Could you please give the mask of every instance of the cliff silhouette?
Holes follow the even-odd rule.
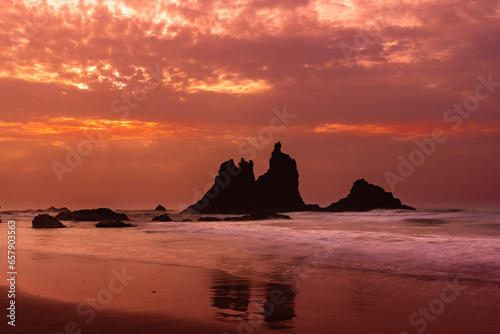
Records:
[[[391,192],[387,192],[381,187],[369,183],[363,179],[361,179],[354,182],[350,192],[346,198],[341,199],[337,202],[333,203],[325,209],[328,211],[336,212],[351,211],[368,211],[378,209],[396,209],[415,210],[414,208],[406,205],[403,205],[399,199],[395,198]]]
[[[213,185],[198,202],[185,209],[182,213],[199,214],[247,214],[261,212],[327,211],[337,212],[344,211],[368,211],[376,209],[399,209],[414,210],[414,208],[404,205],[389,192],[378,186],[370,184],[363,179],[358,180],[354,183],[348,196],[332,204],[325,209],[317,205],[305,205],[299,191],[299,175],[296,161],[281,151],[282,145],[279,141],[274,147],[269,163],[269,170],[256,179],[253,170],[254,164],[252,160],[248,161],[242,158],[236,167],[233,158],[221,164]]]
[[[265,211],[284,212],[307,210],[307,208],[299,192],[299,176],[296,161],[281,151],[282,144],[278,142],[275,146],[270,159],[268,171],[256,180],[253,169],[254,165],[253,160],[247,161],[242,158],[237,167],[232,159],[221,164],[219,171],[210,190],[203,196],[201,200],[187,208],[184,212],[197,213],[245,214]]]

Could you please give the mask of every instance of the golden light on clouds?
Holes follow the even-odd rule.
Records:
[[[193,129],[180,126],[173,126],[151,122],[145,122],[133,120],[116,120],[94,119],[80,119],[69,117],[59,117],[45,120],[25,122],[0,122],[0,141],[10,141],[18,139],[37,139],[46,140],[56,145],[61,145],[62,140],[68,140],[82,138],[85,131],[100,132],[111,140],[116,139],[130,140],[130,138],[154,138],[158,139],[189,131]]]
[[[29,10],[31,14],[22,14],[20,7],[14,18],[24,15],[33,21],[35,13],[45,13],[47,22],[36,29],[15,48],[0,51],[10,62],[0,69],[0,77],[9,77],[34,82],[49,82],[85,90],[130,90],[141,80],[147,80],[146,67],[161,63],[169,88],[177,92],[189,93],[206,91],[227,94],[253,94],[271,89],[274,85],[266,76],[266,71],[249,72],[241,67],[255,64],[256,68],[268,68],[268,64],[257,64],[258,58],[248,56],[250,64],[245,64],[247,54],[241,55],[239,63],[226,70],[233,78],[222,76],[216,79],[221,54],[208,55],[203,59],[196,59],[195,64],[188,62],[204,54],[196,46],[205,43],[205,48],[223,37],[232,42],[238,40],[247,42],[284,36],[291,38],[328,35],[328,40],[335,41],[332,29],[350,32],[341,38],[343,42],[355,45],[354,34],[360,31],[367,36],[370,45],[381,45],[383,52],[379,57],[364,54],[368,49],[364,46],[357,49],[354,62],[326,55],[313,62],[303,60],[298,66],[315,71],[360,66],[370,69],[387,64],[413,64],[422,58],[422,50],[426,42],[401,44],[397,35],[391,36],[383,31],[387,28],[410,29],[422,27],[421,16],[406,9],[418,5],[432,5],[431,1],[403,1],[321,0],[293,3],[259,3],[248,0],[206,2],[166,0],[154,2],[98,0],[26,0],[15,2]],[[430,53],[430,60],[446,59],[453,53],[445,49]],[[63,43],[56,43],[55,36],[68,37]],[[27,28],[18,23],[13,29],[19,32]],[[339,49],[336,43],[326,47],[332,52]],[[17,57],[28,57],[22,62],[13,61]],[[291,49],[287,54],[300,52],[305,50]],[[60,34],[54,28],[58,25],[64,31]],[[225,44],[216,46],[223,52]],[[39,48],[35,53],[30,49],[35,46]],[[183,49],[189,56],[179,53]],[[52,47],[57,44],[59,49]]]
[[[42,145],[62,146],[66,142],[85,139],[85,133],[93,133],[104,137],[106,141],[137,142],[149,143],[165,141],[170,138],[186,136],[191,138],[214,139],[231,141],[238,143],[245,138],[244,130],[232,131],[223,131],[206,128],[195,127],[191,125],[158,123],[135,120],[112,120],[92,118],[85,118],[81,119],[70,117],[57,117],[59,118],[41,119],[37,121],[21,122],[10,122],[0,121],[0,142],[30,141]]]
[[[190,85],[188,89],[189,92],[204,91],[216,92],[220,93],[243,94],[252,94],[267,90],[272,87],[263,80],[254,81],[250,80],[244,80],[237,82],[230,80],[222,80],[212,84],[202,83],[195,83]]]
[[[395,140],[402,141],[431,136],[433,129],[445,127],[445,124],[421,124],[409,125],[405,124],[393,125],[371,124],[351,124],[353,125],[338,123],[328,123],[323,125],[315,127],[313,130],[314,133],[325,134],[349,134],[359,136],[381,135],[388,136]],[[446,128],[446,132],[455,136],[474,136],[484,134],[498,133],[499,131],[493,127],[474,123],[470,123],[456,129]]]
[[[394,132],[394,127],[390,126],[383,126],[370,124],[358,125],[350,125],[338,123],[329,123],[321,126],[316,127],[312,132],[321,133],[328,133],[351,132],[358,132],[368,134],[385,134]]]

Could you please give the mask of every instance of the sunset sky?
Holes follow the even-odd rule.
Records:
[[[67,206],[71,209],[104,207],[146,209],[161,204],[171,209],[182,209],[198,200],[224,160],[254,159],[256,177],[266,171],[274,142],[281,140],[284,151],[297,160],[300,176],[300,191],[305,202],[325,206],[347,195],[354,180],[361,178],[390,190],[406,204],[419,207],[439,207],[500,208],[500,1],[487,0],[399,1],[270,0],[110,1],[76,0],[4,1],[0,15],[0,204],[3,210]],[[398,170],[402,158],[419,164],[403,176]],[[417,141],[427,143],[428,154],[417,152]]]

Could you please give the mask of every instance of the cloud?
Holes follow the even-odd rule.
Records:
[[[124,151],[136,150],[131,156],[163,171],[154,155],[144,158],[139,151],[148,145],[157,149],[167,145],[170,153],[182,160],[196,164],[180,147],[190,152],[201,152],[197,159],[207,159],[203,167],[216,166],[227,157],[226,150],[231,150],[237,159],[237,143],[256,135],[273,118],[272,109],[285,106],[297,116],[282,135],[300,148],[296,153],[306,159],[311,147],[329,148],[350,164],[344,168],[336,167],[338,172],[362,171],[357,167],[374,145],[373,154],[392,161],[411,144],[411,139],[426,136],[436,127],[445,127],[442,113],[474,92],[479,76],[492,75],[495,81],[500,81],[500,5],[498,1],[450,0],[441,1],[417,0],[368,1],[364,0],[292,0],[275,1],[253,0],[144,1],[134,0],[10,0],[0,12],[0,145],[21,163],[29,164],[32,156],[41,160],[35,164],[43,169],[64,155],[63,146],[82,139],[82,129],[99,129],[107,124],[115,130],[106,135],[106,147]],[[500,119],[500,94],[496,92],[455,131],[446,129],[457,141],[469,139],[474,145],[452,146],[457,150],[480,152],[474,157],[488,159],[484,146],[492,147]],[[159,84],[124,117],[112,111],[112,102],[130,96],[136,87]],[[312,182],[320,165],[310,160],[301,175],[311,175]],[[148,72],[147,67],[161,70],[164,79],[158,81]],[[178,173],[187,181],[188,177],[177,164],[164,173]],[[104,160],[112,154],[107,151],[97,161],[109,167]],[[80,185],[88,175],[74,173]],[[342,46],[350,45],[348,60]],[[450,160],[438,168],[451,168]],[[379,169],[392,168],[381,163]],[[16,150],[30,154],[16,155]]]
[[[338,123],[328,123],[314,128],[313,132],[321,134],[336,134],[349,133],[350,135],[367,136],[379,135],[388,136],[396,140],[404,141],[405,140],[412,140],[416,138],[420,138],[431,137],[432,133],[434,129],[443,127],[443,124],[400,124],[396,125],[368,124],[355,124],[351,125]],[[499,134],[498,128],[488,124],[478,124],[470,123],[456,129],[450,128],[445,130],[447,134],[455,136],[466,137],[484,135],[489,135],[494,133]]]

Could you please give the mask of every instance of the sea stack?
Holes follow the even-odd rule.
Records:
[[[257,194],[256,189],[256,182],[253,170],[253,161],[246,161],[242,158],[238,165],[235,164],[233,159],[227,161],[221,164],[218,174],[215,178],[214,184],[199,201],[185,210],[192,213],[216,213],[231,214],[250,213],[257,204],[256,201]]]
[[[282,146],[279,141],[275,146],[270,159],[268,171],[257,179],[256,185],[260,204],[259,211],[268,211],[285,212],[305,210],[305,204],[299,192],[299,176],[296,161],[286,154],[281,151]]]
[[[333,203],[325,209],[328,211],[336,212],[353,211],[368,211],[378,209],[396,209],[415,210],[414,208],[406,205],[403,205],[399,199],[395,198],[391,192],[387,192],[381,187],[369,183],[363,179],[361,179],[354,182],[350,192],[346,198],[341,199],[337,202]]]
[[[155,209],[155,211],[166,211],[166,208],[164,206],[160,205],[158,205]]]
[[[203,196],[201,200],[184,210],[191,213],[247,214],[264,211],[285,212],[306,210],[307,207],[301,197],[298,187],[299,183],[297,165],[294,159],[281,151],[282,146],[279,141],[275,146],[270,159],[268,171],[256,180],[253,169],[254,165],[253,160],[247,161],[242,158],[237,166],[232,159],[221,164],[219,171],[210,190]]]

